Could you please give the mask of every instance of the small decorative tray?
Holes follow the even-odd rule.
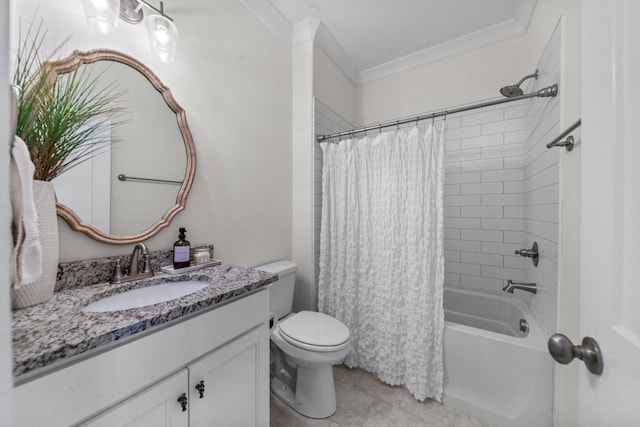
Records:
[[[211,267],[216,266],[222,264],[222,260],[212,259],[209,262],[201,264],[196,265],[192,265],[183,268],[175,269],[171,265],[167,266],[162,266],[161,269],[162,272],[173,275],[178,274],[184,273],[197,270],[203,268]]]

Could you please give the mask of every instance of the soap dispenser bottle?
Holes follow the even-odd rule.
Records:
[[[173,265],[174,269],[184,268],[190,266],[190,242],[185,239],[186,228],[179,228],[179,240],[174,243],[173,254]]]

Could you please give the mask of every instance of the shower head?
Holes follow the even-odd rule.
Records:
[[[524,93],[520,86],[525,80],[532,78],[538,78],[538,69],[532,74],[530,74],[522,78],[519,82],[514,85],[509,85],[504,87],[500,89],[501,94],[506,97],[509,98],[520,96]]]

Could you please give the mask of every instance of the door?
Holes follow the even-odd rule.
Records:
[[[640,425],[640,92],[640,2],[636,0],[582,0],[582,142],[579,150],[581,157],[581,234],[580,337],[572,337],[575,345],[586,335],[598,340],[603,355],[604,369],[601,376],[594,376],[581,366],[578,391],[578,425],[582,427],[607,425],[620,427]]]
[[[235,426],[269,426],[269,396],[268,384],[269,336],[265,325],[261,325],[188,366],[190,393],[189,397],[190,427]]]
[[[186,369],[182,370],[128,399],[115,407],[81,425],[89,427],[189,427],[188,405],[184,404],[184,411],[178,399],[187,389],[188,373]]]

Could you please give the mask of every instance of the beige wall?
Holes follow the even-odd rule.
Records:
[[[39,4],[39,15],[52,30],[50,40],[59,42],[68,34],[73,35],[68,49],[110,48],[125,52],[149,66],[164,82],[184,109],[195,141],[197,156],[196,178],[185,210],[176,216],[172,225],[147,242],[151,249],[169,248],[177,238],[177,228],[184,225],[188,230],[188,239],[193,243],[214,243],[218,259],[242,265],[254,265],[264,262],[291,257],[291,119],[291,49],[279,39],[239,2],[231,0],[208,2],[189,0],[165,4],[167,13],[173,17],[180,32],[178,54],[174,63],[164,65],[150,54],[145,25],[133,26],[121,21],[118,35],[102,36],[87,25],[80,2],[60,2],[52,0],[21,0],[13,2],[12,37],[17,33],[17,18],[28,24]],[[60,220],[60,256],[63,261],[126,253],[132,248],[101,244],[71,230]]]
[[[314,60],[313,67],[314,71],[313,82],[313,96],[317,98],[326,105],[333,109],[338,114],[351,123],[355,122],[357,113],[356,96],[356,87],[335,64],[319,46],[315,44],[314,49]]]

